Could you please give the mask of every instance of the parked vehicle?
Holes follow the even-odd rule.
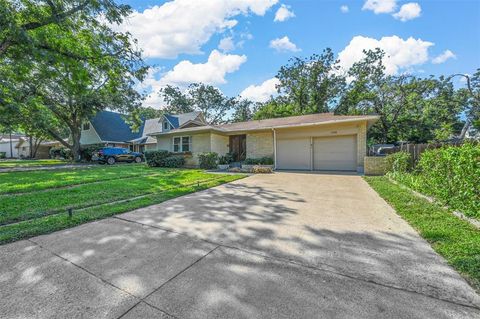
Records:
[[[378,156],[385,156],[395,151],[395,145],[393,144],[376,144],[371,146],[371,151],[373,154],[371,155]]]
[[[133,163],[131,162],[139,163],[143,161],[143,153],[133,152],[128,149],[116,147],[105,147],[98,150],[98,152],[94,153],[92,157],[92,161],[97,161],[101,164],[106,164],[112,165],[118,162],[124,162]]]

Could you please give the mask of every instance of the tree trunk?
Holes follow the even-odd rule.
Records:
[[[76,130],[72,130],[72,142],[73,144],[71,149],[72,153],[73,159],[75,162],[79,162],[80,160],[80,130],[74,129]]]
[[[39,147],[43,140],[41,139],[36,139],[34,144],[33,145],[33,149],[32,158],[35,158]]]
[[[470,127],[471,123],[469,119],[467,118],[465,123],[460,134],[459,139],[463,141],[467,132]]]

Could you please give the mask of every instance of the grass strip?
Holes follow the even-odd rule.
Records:
[[[140,176],[161,172],[172,171],[172,169],[156,168],[150,168],[143,164],[126,164],[128,165],[109,166],[87,167],[72,169],[66,169],[45,171],[34,171],[18,172],[0,173],[0,194],[22,193],[24,192],[35,191],[74,185],[105,180],[110,180],[123,177]]]
[[[82,185],[74,188],[62,189],[56,189],[40,192],[21,195],[11,195],[0,199],[0,225],[16,222],[53,214],[70,208],[77,209],[148,194],[157,193],[166,189],[208,179],[217,176],[203,171],[193,170],[182,170],[180,171],[170,171],[161,176],[144,176],[130,179],[126,182],[115,180],[107,181],[93,185]]]
[[[417,196],[407,189],[401,187],[391,182],[385,177],[364,177],[371,187],[395,209],[397,213],[401,216],[418,231],[418,233],[430,243],[434,250],[445,258],[449,264],[465,277],[468,282],[478,291],[480,291],[480,231],[469,223],[454,216],[446,209]]]
[[[68,161],[62,160],[50,159],[46,159],[44,160],[4,160],[0,161],[0,168],[7,168],[24,167],[41,166],[60,165],[71,164],[73,163]]]
[[[174,188],[163,192],[148,195],[141,198],[118,204],[107,204],[90,208],[77,212],[71,217],[66,214],[60,214],[43,217],[10,225],[0,226],[0,244],[3,244],[44,234],[68,228],[91,221],[105,218],[113,215],[156,204],[181,196],[216,186],[239,179],[244,178],[246,175],[226,175],[213,180],[197,185],[193,185]]]

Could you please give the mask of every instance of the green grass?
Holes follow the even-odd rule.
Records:
[[[150,168],[144,164],[125,164],[127,165],[99,166],[101,165],[90,167],[86,166],[73,169],[39,170],[33,171],[18,172],[0,173],[0,194],[14,193],[35,191],[81,184],[92,183],[108,180],[143,176],[154,174]],[[155,170],[162,172],[162,169],[159,168]]]
[[[37,171],[4,173],[0,174],[0,187],[4,194],[0,196],[0,243],[3,243],[61,229],[84,222],[109,216],[113,214],[161,202],[171,198],[241,178],[244,175],[213,174],[200,170],[150,168],[144,165],[121,165],[117,166],[100,166],[88,169],[82,169],[67,171],[43,172]],[[70,219],[65,211],[69,208],[74,208],[74,217]],[[12,193],[28,190],[28,193],[14,194]],[[17,184],[14,176],[18,176]]]
[[[449,264],[453,267],[467,279],[477,291],[480,291],[480,231],[466,221],[459,219],[447,210],[437,205],[415,195],[408,189],[403,188],[391,182],[385,177],[365,177],[365,179],[397,212],[401,216],[415,228],[419,233],[423,237],[430,243],[434,250],[445,258]]]
[[[0,169],[3,168],[27,167],[42,166],[56,165],[65,164],[69,164],[70,162],[63,160],[50,159],[46,159],[44,160],[0,160]]]

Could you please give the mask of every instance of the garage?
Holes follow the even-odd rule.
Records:
[[[324,137],[313,138],[313,170],[332,170],[353,171],[357,169],[356,146],[356,135],[352,135],[348,136]]]
[[[311,168],[310,137],[306,138],[295,138],[283,139],[277,140],[277,163],[276,167],[279,169],[306,170],[310,170]]]
[[[277,169],[306,170],[331,170],[354,171],[357,169],[357,146],[356,135],[349,135],[345,136],[319,137],[285,138],[277,140],[276,152]]]

